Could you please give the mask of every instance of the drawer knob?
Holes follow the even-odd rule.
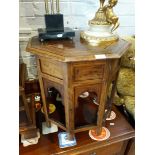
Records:
[[[96,152],[94,152],[89,155],[96,155]]]

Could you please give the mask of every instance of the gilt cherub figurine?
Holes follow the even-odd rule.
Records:
[[[113,10],[113,7],[117,4],[118,0],[109,0],[108,3],[110,4],[104,5],[105,0],[100,0],[100,7],[96,13],[95,17],[91,20],[89,22],[90,25],[113,25],[112,29],[111,30],[112,32],[118,28],[119,24],[118,18],[119,19],[115,14]]]
[[[112,32],[118,28],[119,24],[118,18],[119,19],[115,14],[113,11],[113,7],[117,4],[118,0],[109,0],[109,4],[105,6],[105,10],[104,8],[105,11],[106,21],[111,24],[113,25],[111,32],[112,30]]]

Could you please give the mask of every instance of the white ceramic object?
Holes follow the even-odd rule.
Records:
[[[117,41],[119,37],[118,36],[115,32],[111,32],[111,25],[90,25],[88,29],[89,30],[86,30],[82,32],[81,33],[81,38],[82,38],[88,42],[92,45],[96,46],[104,42],[112,42]]]
[[[112,110],[109,118],[106,118],[106,120],[110,120],[108,121],[115,119],[116,117],[116,113],[113,111]],[[107,111],[106,109],[105,112]]]
[[[31,145],[37,144],[40,137],[40,133],[39,130],[37,133],[37,137],[29,139],[24,139],[24,135],[21,135],[21,144],[22,142],[24,147]]]
[[[113,35],[116,35],[111,32],[111,25],[90,25],[89,29],[85,31],[85,34],[92,36],[104,38],[109,37],[115,36]]]
[[[42,134],[46,135],[45,134],[53,133],[58,131],[58,129],[57,125],[56,125],[52,123],[51,122],[51,127],[47,127],[46,124],[46,122],[43,122],[42,125]]]
[[[78,96],[82,98],[87,98],[89,96],[89,92],[85,92],[80,95]]]

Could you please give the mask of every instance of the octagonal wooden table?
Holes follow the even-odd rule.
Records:
[[[79,32],[76,32],[75,38],[66,40],[57,40],[42,42],[39,41],[38,37],[32,37],[29,42],[27,46],[27,51],[32,53],[37,56],[37,62],[38,74],[45,116],[47,124],[51,121],[69,133],[70,140],[73,137],[74,133],[95,128],[96,128],[97,134],[100,134],[102,126],[104,126],[105,119],[109,114],[113,100],[116,84],[117,77],[120,65],[121,56],[126,52],[130,45],[128,42],[120,38],[118,42],[107,46],[94,47],[88,45],[81,40],[80,39]],[[82,126],[75,126],[75,118],[80,116],[75,114],[76,109],[79,105],[78,98],[80,94],[85,92],[95,92],[96,96],[96,101],[99,105],[98,104],[97,119],[95,124],[89,124]],[[62,99],[62,103],[64,107],[65,118],[65,122],[64,124],[58,120],[50,117],[48,112],[47,105],[47,99],[48,93],[47,89],[50,87],[54,87],[60,92]],[[112,90],[109,98],[108,106],[108,110],[105,114],[105,106],[107,102],[109,88],[112,83]],[[58,114],[61,115],[61,113]]]

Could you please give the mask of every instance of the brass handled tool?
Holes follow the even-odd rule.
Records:
[[[45,8],[46,14],[49,14],[49,9],[48,4],[48,0],[44,0],[45,4]]]
[[[56,11],[59,15],[60,12],[59,1],[59,0],[56,0]]]
[[[50,0],[51,8],[51,14],[55,14],[54,5],[54,0]],[[60,13],[59,0],[56,0],[56,14],[59,14]]]
[[[54,14],[54,0],[50,0],[51,8],[51,14]]]

